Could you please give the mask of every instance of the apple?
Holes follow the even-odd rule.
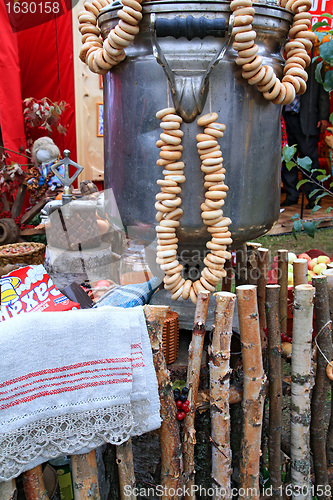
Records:
[[[318,264],[317,258],[313,258],[308,264],[308,269],[312,271],[314,267],[314,266]]]
[[[292,272],[288,272],[288,286],[292,286],[293,284],[293,274]]]
[[[324,263],[326,265],[330,263],[330,258],[328,256],[324,255],[321,255],[317,257],[317,261],[319,265],[319,263]]]
[[[306,253],[302,253],[298,255],[298,258],[305,259],[309,262],[312,260],[310,256]]]
[[[288,252],[288,263],[292,264],[295,259],[297,258],[296,254],[292,252]]]
[[[314,266],[313,270],[317,275],[321,275],[323,271],[327,269],[327,268],[326,264],[322,263],[318,263]]]

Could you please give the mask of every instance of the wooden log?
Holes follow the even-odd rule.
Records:
[[[282,376],[281,353],[281,342],[279,314],[279,297],[280,285],[267,285],[266,290],[266,306],[268,349],[269,381],[269,420],[268,443],[269,466],[270,484],[272,488],[272,500],[282,498],[281,463],[281,441],[282,419]]]
[[[223,279],[222,277],[222,290],[227,292],[231,292],[232,287],[233,275],[233,270],[232,259],[227,259],[224,265],[224,268],[227,274]]]
[[[242,442],[241,446],[240,473],[240,493],[239,498],[243,498],[247,500],[259,500],[260,495],[259,484],[260,454],[263,411],[266,377],[263,369],[261,343],[256,293],[256,287],[252,285],[243,285],[236,288],[243,366],[244,379],[243,388],[243,411],[244,417]]]
[[[269,249],[260,247],[258,250],[258,265],[259,275],[257,285],[257,298],[258,302],[259,322],[260,331],[261,339],[261,345],[263,353],[267,347],[267,338],[266,331],[267,327],[266,320],[265,301],[267,280],[268,272],[268,263]]]
[[[312,285],[304,284],[295,286],[294,295],[293,344],[291,370],[291,478],[293,493],[291,498],[301,500],[309,500],[312,498],[310,484],[310,393],[312,384],[311,367],[311,354],[313,319],[313,304],[315,288]]]
[[[308,284],[308,261],[305,259],[298,259],[298,258],[293,261],[293,284],[294,288],[299,285],[306,284],[304,285]]]
[[[120,491],[120,496],[121,500],[136,500],[136,495],[134,494],[135,480],[134,466],[132,444],[131,439],[130,439],[120,445],[116,446],[116,461],[118,468],[118,472]]]
[[[88,453],[77,455],[71,455],[71,461],[73,485],[74,499],[77,500],[100,500],[100,493],[99,489],[97,471],[96,454],[94,450],[93,450]]]
[[[220,292],[215,294],[216,300],[214,323],[209,365],[210,369],[210,402],[212,449],[212,474],[213,488],[217,488],[212,498],[217,499],[230,500],[231,496],[231,475],[232,471],[231,464],[230,431],[229,397],[230,393],[230,348],[232,332],[232,324],[236,295],[228,292]]]
[[[160,432],[161,454],[161,484],[163,488],[162,500],[171,499],[179,500],[179,495],[171,495],[167,494],[172,491],[176,492],[180,488],[182,483],[181,470],[181,445],[179,431],[179,426],[176,416],[176,406],[172,388],[172,383],[163,352],[162,335],[164,322],[168,308],[167,306],[153,306],[145,305],[144,309],[148,331],[152,348],[154,364],[158,382],[161,410],[161,418],[162,420]]]
[[[280,249],[278,252],[278,279],[277,281],[280,286],[279,303],[280,333],[287,334],[287,318],[288,296],[288,250]]]
[[[247,284],[258,285],[259,275],[259,268],[258,261],[259,259],[258,250],[262,244],[256,244],[252,242],[246,242],[247,254]]]
[[[313,464],[315,476],[315,484],[320,487],[316,493],[318,500],[331,497],[331,495],[325,495],[329,488],[326,451],[325,425],[325,406],[328,394],[331,387],[330,380],[326,375],[327,360],[331,361],[333,358],[332,333],[332,324],[330,320],[327,280],[326,276],[316,276],[311,280],[315,290],[314,306],[316,322],[316,331],[318,332],[315,340],[317,347],[317,367],[315,377],[315,382],[312,393],[311,409],[310,441],[313,458]]]
[[[26,500],[49,500],[49,498],[45,487],[42,470],[42,466],[39,465],[23,473],[23,486]]]
[[[328,429],[327,432],[326,448],[327,458],[329,465],[333,465],[333,399],[332,395],[333,391],[333,381],[331,381],[331,411]],[[323,272],[324,277],[325,275],[327,280],[328,296],[329,303],[330,317],[331,321],[333,321],[333,269],[328,269]],[[333,480],[331,483],[333,487]]]
[[[186,384],[189,390],[188,397],[190,410],[187,414],[184,420],[183,435],[183,473],[185,488],[184,500],[195,500],[195,490],[194,492],[195,478],[194,447],[196,443],[195,430],[195,416],[200,374],[201,361],[206,330],[206,321],[209,302],[210,292],[206,291],[199,291],[195,312],[195,316],[192,333],[192,337],[189,349],[187,379]]]
[[[5,481],[0,483],[0,496],[1,500],[15,500],[17,497],[17,492],[15,479],[11,479],[13,480]]]
[[[246,244],[243,244],[241,247],[236,250],[236,259],[235,278],[235,282],[236,286],[239,286],[247,283],[248,276],[247,273],[247,251]]]

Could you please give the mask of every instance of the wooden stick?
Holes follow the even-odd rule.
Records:
[[[325,404],[331,386],[330,381],[326,374],[327,360],[331,361],[333,356],[332,335],[332,325],[330,319],[327,280],[326,276],[316,276],[311,280],[315,290],[314,303],[317,335],[315,340],[317,345],[317,367],[315,377],[315,382],[312,393],[311,410],[310,440],[313,459],[316,486],[320,485],[321,487],[316,494],[318,499],[329,498],[331,495],[322,494],[329,489],[326,452],[325,431],[324,425],[325,421]]]
[[[281,338],[279,324],[279,297],[280,285],[267,285],[266,290],[266,304],[267,326],[268,350],[269,376],[269,433],[268,442],[270,482],[272,489],[272,500],[282,498],[281,463],[281,441],[282,419],[282,375],[281,352]]]
[[[231,292],[232,285],[233,271],[232,259],[227,259],[224,265],[224,268],[227,274],[226,275],[222,280],[222,290],[227,292]]]
[[[257,286],[258,286],[257,291],[258,302],[259,322],[260,331],[261,339],[261,346],[263,351],[265,351],[267,347],[267,339],[266,330],[267,326],[266,321],[265,302],[266,290],[268,271],[268,263],[269,249],[260,247],[262,248],[258,248],[258,264],[259,276]]]
[[[243,244],[241,247],[236,250],[236,261],[235,278],[235,282],[236,286],[239,286],[247,283],[247,253],[246,244]]]
[[[161,484],[165,493],[161,498],[178,500],[179,496],[175,495],[171,496],[167,493],[171,491],[177,491],[181,486],[182,481],[181,472],[181,445],[179,433],[179,425],[175,415],[177,411],[172,389],[172,383],[163,352],[162,335],[164,323],[168,307],[164,306],[153,306],[145,305],[144,309],[148,331],[153,353],[153,360],[158,382],[161,410],[161,416],[162,420],[160,432],[161,458]]]
[[[231,482],[230,480],[232,471],[231,466],[230,429],[229,399],[230,389],[230,348],[232,332],[232,324],[236,295],[228,292],[220,292],[215,294],[216,300],[215,313],[212,343],[210,351],[210,398],[211,404],[210,408],[211,420],[212,454],[212,474],[213,486],[217,487],[221,492],[223,488],[223,495],[216,492],[213,498],[230,500],[232,496],[231,493]]]
[[[194,447],[196,443],[195,432],[195,415],[197,398],[199,383],[202,354],[206,329],[206,321],[209,302],[210,292],[206,291],[199,291],[195,312],[191,343],[189,348],[187,379],[187,386],[189,390],[188,396],[190,410],[187,414],[184,420],[183,437],[183,459],[184,463],[183,472],[186,491],[183,499],[190,500],[195,500],[196,496],[194,491],[195,479]]]
[[[288,250],[280,249],[278,252],[278,284],[280,285],[279,304],[280,331],[280,333],[287,334],[287,318],[288,296]]]
[[[333,464],[333,396],[332,398],[333,390],[333,383],[331,380],[331,411],[328,429],[327,432],[326,451],[328,463],[329,465]],[[323,272],[324,277],[325,275],[327,280],[328,295],[329,301],[330,318],[333,322],[333,269],[328,269]]]
[[[38,465],[32,469],[23,473],[23,484],[26,500],[49,500],[46,490],[43,477],[42,470],[42,466]]]
[[[249,242],[246,244],[247,252],[247,284],[257,285],[259,278],[259,272],[258,259],[259,261],[258,250],[261,247],[256,244]]]
[[[0,483],[0,496],[1,500],[15,500],[17,496],[17,492],[15,479],[11,479],[13,480],[5,481]]]
[[[121,500],[136,500],[136,495],[134,494],[135,480],[134,466],[133,457],[132,444],[131,439],[129,439],[120,445],[116,446],[116,461],[118,468],[118,472],[120,491],[120,496]]]
[[[96,455],[95,450],[93,450],[88,453],[77,455],[71,455],[71,461],[73,484],[74,500],[100,500],[100,495],[98,483]]]
[[[310,392],[312,383],[311,376],[311,352],[313,321],[313,302],[315,289],[310,285],[306,284],[295,286],[294,295],[293,346],[292,352],[291,375],[291,477],[293,492],[292,499],[305,500],[312,498],[310,486],[310,438],[309,434],[310,420]]]
[[[308,283],[308,261],[305,259],[300,258],[299,260],[298,258],[293,261],[293,284],[294,288],[299,285],[305,284],[306,286]]]
[[[241,343],[242,347],[242,354],[244,378],[243,409],[244,415],[242,445],[241,444],[242,453],[240,463],[240,493],[239,497],[248,500],[254,499],[259,500],[260,495],[259,484],[259,474],[261,435],[263,411],[265,387],[266,380],[263,368],[259,323],[256,293],[256,287],[252,285],[244,285],[236,288]]]

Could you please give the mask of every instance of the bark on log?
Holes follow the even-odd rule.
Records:
[[[287,318],[288,296],[288,250],[280,249],[278,252],[278,284],[280,285],[279,304],[280,331],[280,333],[287,334]]]
[[[217,499],[230,500],[232,496],[231,493],[231,472],[230,423],[229,403],[230,385],[230,348],[232,332],[232,324],[236,295],[228,292],[215,293],[216,301],[212,343],[210,351],[210,392],[211,404],[210,408],[211,420],[212,454],[212,472],[213,488],[217,488],[212,498]]]
[[[40,465],[30,470],[23,473],[23,486],[26,500],[49,500],[49,498],[45,487],[42,470],[42,466]]]
[[[317,366],[315,378],[315,383],[312,394],[311,407],[310,443],[313,456],[313,462],[316,486],[321,486],[316,495],[319,500],[325,498],[331,498],[331,495],[325,495],[325,485],[328,492],[329,485],[327,467],[325,432],[324,424],[325,422],[325,405],[330,388],[330,380],[326,374],[327,359],[331,362],[333,353],[332,340],[332,326],[330,319],[327,280],[326,276],[317,276],[312,278],[312,283],[315,289],[314,305],[316,322],[316,331],[318,332],[315,340],[317,345]]]
[[[236,286],[239,286],[247,283],[247,277],[248,279],[247,270],[247,251],[246,244],[243,244],[241,247],[236,250],[236,259],[235,278],[235,282]]]
[[[172,490],[176,491],[180,488],[182,483],[181,470],[181,445],[179,433],[179,426],[176,416],[176,406],[173,393],[169,370],[168,370],[163,352],[162,336],[164,323],[168,307],[164,306],[153,306],[145,305],[144,309],[148,331],[152,348],[154,365],[157,376],[161,408],[160,412],[162,421],[160,431],[161,459],[161,484],[165,493],[161,498],[164,500],[178,500],[179,496],[167,494]]]
[[[253,285],[258,285],[259,275],[259,268],[258,261],[259,259],[258,250],[262,244],[255,244],[251,242],[246,242],[247,254],[247,283]]]
[[[71,460],[73,484],[74,500],[100,500],[100,495],[98,481],[97,471],[96,454],[94,450],[93,450],[88,453],[77,455],[72,455]]]
[[[291,372],[291,479],[293,491],[292,499],[301,500],[309,500],[313,497],[311,494],[310,471],[310,392],[312,384],[311,367],[311,354],[313,319],[313,302],[315,289],[310,285],[303,284],[295,287],[294,296],[293,341]]]
[[[282,498],[281,463],[281,440],[282,418],[282,375],[281,352],[281,338],[279,324],[279,297],[280,285],[267,285],[266,290],[266,306],[268,349],[269,379],[269,423],[268,442],[270,482],[272,489],[272,500]]]
[[[224,265],[224,268],[227,274],[226,275],[222,280],[222,290],[227,292],[231,292],[232,285],[233,271],[232,259],[227,259]]]
[[[259,276],[257,286],[258,286],[257,291],[258,301],[259,323],[261,339],[261,346],[264,353],[267,347],[267,338],[266,331],[267,327],[265,307],[266,287],[267,283],[268,269],[268,260],[269,250],[266,248],[258,248],[258,262]]]
[[[244,285],[236,288],[242,354],[244,378],[243,409],[244,416],[242,444],[241,448],[242,452],[240,463],[240,493],[239,497],[248,500],[254,499],[258,500],[260,496],[259,485],[260,452],[263,411],[265,388],[265,375],[263,370],[259,323],[256,294],[256,287],[252,285]]]
[[[121,445],[116,446],[116,461],[118,468],[118,472],[120,491],[120,496],[121,500],[135,500],[137,495],[134,495],[135,479],[133,456],[132,445],[131,439],[129,439]]]
[[[2,482],[0,484],[0,499],[3,500],[15,500],[17,496],[17,492],[15,479],[13,479],[8,481]]]
[[[298,258],[293,261],[293,282],[294,288],[299,285],[306,284],[304,285],[308,284],[308,261],[305,259],[300,258],[299,260]]]
[[[331,380],[331,411],[329,424],[327,434],[326,449],[328,464],[331,465],[333,464],[333,399],[332,395],[333,391],[333,383]],[[333,269],[328,269],[322,272],[325,277],[326,275],[327,282],[329,302],[330,318],[333,322]]]
[[[194,488],[195,484],[195,472],[194,449],[196,443],[195,430],[195,416],[200,374],[201,361],[206,330],[206,321],[209,302],[210,292],[206,291],[199,291],[195,312],[195,316],[192,333],[192,337],[189,349],[187,379],[187,387],[189,390],[188,397],[190,410],[186,415],[184,420],[183,435],[183,460],[184,464],[183,471],[185,489],[184,499],[189,500],[195,500],[196,497]]]

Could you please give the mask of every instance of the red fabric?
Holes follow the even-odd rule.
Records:
[[[52,137],[62,153],[64,149],[70,149],[72,161],[76,161],[75,97],[74,84],[72,19],[72,11],[70,10],[63,15],[38,26],[17,32],[21,71],[22,98],[33,97],[39,99],[47,97],[53,101],[66,101],[69,105],[63,115],[62,123],[67,129],[67,134],[52,133]],[[38,132],[37,138],[48,133]]]
[[[0,59],[0,123],[2,134],[4,147],[17,151],[21,148],[25,149],[26,145],[23,120],[21,96],[21,91],[20,70],[16,35],[12,31],[6,11],[4,2],[0,2],[0,38],[1,42]],[[11,159],[21,164],[26,162],[24,157],[10,153]]]

